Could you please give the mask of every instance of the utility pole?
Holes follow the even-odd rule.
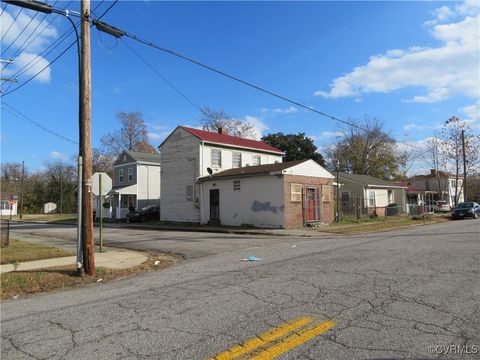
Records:
[[[60,165],[60,214],[63,214],[63,167],[61,162]]]
[[[464,197],[463,201],[466,202],[467,200],[467,176],[466,161],[465,142],[464,130],[463,129],[461,133],[462,143],[463,163],[463,193]]]
[[[94,252],[93,225],[92,194],[91,183],[92,174],[91,151],[91,64],[90,41],[90,0],[81,0],[81,63],[80,86],[80,154],[83,159],[82,210],[82,230],[81,234],[83,257],[83,264],[85,271],[88,275],[95,275]]]
[[[22,161],[22,174],[21,178],[20,195],[20,219],[23,219],[23,209],[24,199],[23,201],[24,195],[24,182],[25,170],[24,161]]]

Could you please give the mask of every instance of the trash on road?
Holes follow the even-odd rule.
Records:
[[[155,266],[158,266],[160,263],[159,259],[158,261],[157,259],[154,263]]]
[[[96,281],[98,283],[103,281],[103,279],[101,278]]]
[[[241,260],[244,261],[260,261],[263,259],[259,258],[255,257],[257,256],[249,256],[246,258]]]

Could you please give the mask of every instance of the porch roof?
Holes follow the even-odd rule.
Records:
[[[112,188],[108,194],[109,195],[113,195],[117,194],[124,195],[135,195],[137,192],[136,184],[132,184],[134,185],[129,185],[125,186],[117,187]]]

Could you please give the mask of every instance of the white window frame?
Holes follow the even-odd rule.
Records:
[[[256,166],[261,165],[261,156],[258,154],[253,154],[252,157],[252,166]]]
[[[237,168],[242,167],[242,153],[240,152],[232,152],[232,168]]]
[[[128,178],[128,182],[132,182],[133,180],[133,168],[129,167],[127,170]]]
[[[376,207],[376,194],[375,190],[368,190],[368,207]],[[372,206],[372,202],[373,200],[373,204]]]
[[[212,147],[211,152],[211,166],[220,168],[222,165],[222,153],[220,149],[213,149]],[[218,159],[217,157],[215,154],[218,154]]]
[[[124,169],[122,168],[120,169],[119,170],[119,183],[123,183],[124,177]]]

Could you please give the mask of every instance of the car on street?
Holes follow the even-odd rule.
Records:
[[[474,202],[464,202],[457,204],[457,205],[452,211],[452,219],[459,219],[467,217],[471,217],[474,219],[478,219],[480,216],[480,206],[478,203]]]
[[[434,204],[434,212],[449,212],[452,210],[446,201],[435,201]]]
[[[126,215],[126,218],[127,222],[144,222],[150,220],[159,220],[160,213],[160,209],[159,205],[150,205],[143,208],[139,211],[137,211],[131,212]]]

